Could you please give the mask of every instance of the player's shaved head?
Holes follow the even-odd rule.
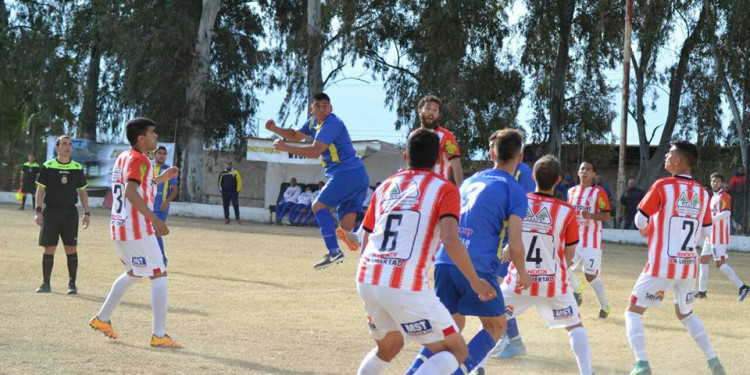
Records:
[[[419,128],[410,133],[407,144],[407,164],[409,168],[428,169],[433,168],[438,159],[440,144],[439,136],[433,131],[427,129]]]
[[[539,190],[544,190],[544,191],[552,189],[558,180],[560,175],[561,168],[559,160],[551,154],[547,154],[542,157],[534,164],[533,171],[534,178]]]
[[[492,134],[489,139],[494,151],[495,156],[499,161],[506,162],[510,161],[517,157],[521,151],[523,146],[523,133],[515,129],[503,129]]]
[[[698,159],[698,152],[697,147],[693,144],[687,141],[681,140],[677,140],[672,145],[674,148],[677,155],[686,163],[688,167],[694,166]]]

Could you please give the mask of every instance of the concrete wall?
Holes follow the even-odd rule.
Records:
[[[266,162],[250,161],[244,159],[246,155],[242,153],[215,151],[204,151],[204,185],[206,200],[207,204],[222,204],[221,194],[218,189],[217,179],[220,171],[224,169],[227,161],[233,162],[233,167],[239,170],[242,180],[242,189],[239,195],[239,204],[243,207],[250,207],[261,208],[265,207]]]

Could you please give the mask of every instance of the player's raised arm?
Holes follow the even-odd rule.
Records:
[[[291,128],[283,128],[276,126],[274,119],[269,119],[265,124],[265,129],[274,133],[280,136],[286,140],[295,142],[299,142],[305,139],[308,136],[298,130]]]

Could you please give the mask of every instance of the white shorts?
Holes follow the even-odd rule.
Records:
[[[729,257],[727,254],[727,244],[717,244],[713,245],[705,244],[703,245],[700,256],[712,255],[715,261],[720,261],[728,259]]]
[[[444,305],[440,301],[433,291],[416,292],[362,283],[357,283],[358,293],[363,301],[371,337],[376,340],[382,340],[388,332],[400,331],[407,341],[413,341],[425,345],[441,341],[451,334],[459,332],[452,317]]]
[[[644,274],[641,274],[636,283],[631,294],[630,302],[635,305],[643,308],[656,307],[660,306],[665,296],[667,290],[672,289],[674,296],[674,303],[679,306],[681,314],[689,314],[693,309],[695,282],[695,278],[681,279],[673,279],[659,278]]]
[[[582,268],[585,274],[594,275],[599,275],[601,270],[602,254],[602,250],[593,248],[581,247],[577,247],[575,253],[573,260],[574,268],[576,263],[580,261],[582,264]]]
[[[153,235],[137,240],[129,240],[123,241],[115,240],[115,249],[117,254],[127,271],[132,271],[135,276],[146,277],[150,277],[157,273],[166,272],[166,266],[164,262],[164,258],[155,235]]]
[[[507,287],[504,282],[501,286],[506,307],[506,315],[509,320],[521,314],[532,306],[536,306],[538,312],[549,329],[570,327],[581,323],[581,319],[577,304],[572,292],[554,297],[547,297],[520,295],[513,292],[513,287]]]

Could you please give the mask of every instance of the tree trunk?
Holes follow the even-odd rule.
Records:
[[[307,0],[307,34],[308,38],[307,61],[307,75],[308,99],[311,104],[313,94],[323,91],[322,66],[322,54],[321,47],[323,42],[322,38],[321,23],[321,0]]]
[[[553,72],[551,87],[549,108],[550,118],[550,126],[549,141],[547,147],[547,152],[560,159],[562,138],[561,134],[564,116],[566,81],[568,71],[570,39],[573,17],[575,6],[575,0],[558,0],[559,16],[559,22],[558,29],[560,34],[559,39],[556,61]]]
[[[700,14],[699,19],[695,27],[685,41],[680,51],[680,56],[677,65],[671,69],[672,73],[670,81],[670,86],[668,110],[667,117],[657,150],[651,158],[645,164],[645,169],[643,164],[639,172],[638,183],[639,186],[650,186],[654,181],[658,172],[663,168],[664,156],[671,146],[671,139],[679,112],[681,95],[683,90],[683,85],[691,53],[700,40],[700,34],[706,23],[706,12],[704,8]]]
[[[8,14],[7,9],[5,4],[5,0],[0,0],[0,34],[4,34],[6,31],[8,24]]]
[[[90,58],[84,95],[81,112],[79,116],[79,120],[77,136],[84,139],[95,141],[97,136],[98,97],[100,68],[101,53],[96,41],[93,41],[90,49]]]
[[[707,12],[708,22],[710,30],[708,32],[710,50],[714,61],[717,77],[721,83],[731,110],[733,123],[734,123],[738,136],[740,145],[740,150],[742,161],[742,165],[748,168],[748,156],[747,143],[743,126],[742,116],[739,110],[738,104],[725,73],[725,68],[717,49],[716,44],[717,43],[715,35],[716,25],[716,21],[710,9],[710,0],[704,0],[704,11]]]
[[[188,77],[186,96],[188,112],[180,139],[181,147],[181,170],[182,178],[181,191],[184,200],[191,202],[205,202],[203,186],[204,176],[203,170],[204,158],[203,150],[204,140],[203,128],[207,81],[209,72],[209,56],[214,25],[222,0],[203,0],[202,10],[192,63]]]

